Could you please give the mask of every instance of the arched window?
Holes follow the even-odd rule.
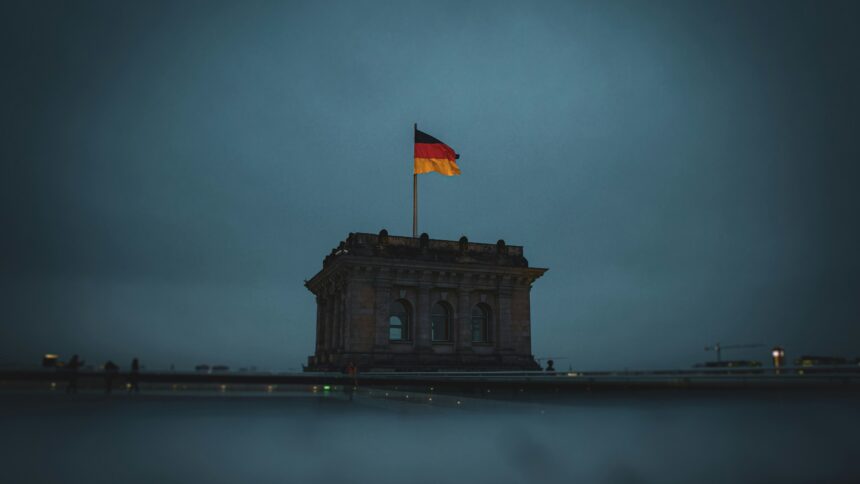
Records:
[[[489,307],[484,304],[478,304],[473,308],[471,321],[472,323],[472,341],[478,343],[484,343],[489,342],[490,314]]]
[[[389,339],[392,341],[409,341],[411,337],[410,330],[410,326],[411,319],[409,305],[405,300],[396,300],[390,305],[389,328]]]
[[[432,341],[450,341],[450,322],[449,311],[446,305],[442,302],[438,302],[432,307],[431,314],[431,335]]]

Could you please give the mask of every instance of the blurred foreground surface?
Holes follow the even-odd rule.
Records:
[[[219,387],[190,391],[145,391],[138,395],[85,391],[72,396],[56,390],[0,390],[0,446],[4,483],[146,483],[243,483],[525,483],[535,482],[638,483],[657,482],[746,483],[860,482],[860,415],[857,394],[769,394],[765,395],[636,393],[628,395],[582,395],[560,400],[507,401],[399,391],[362,389],[351,396],[341,388],[271,388],[260,391],[230,391]]]

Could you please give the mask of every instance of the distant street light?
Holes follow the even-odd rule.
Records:
[[[42,361],[42,366],[48,368],[53,368],[59,366],[59,356],[55,354],[44,354]]]
[[[777,346],[772,349],[773,362],[776,374],[779,374],[779,368],[783,366],[784,358],[785,353],[783,347]]]

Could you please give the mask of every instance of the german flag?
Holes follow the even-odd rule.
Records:
[[[434,172],[434,171],[447,176],[460,175],[460,170],[456,163],[459,156],[453,149],[439,140],[417,129],[415,127],[414,168],[414,174],[420,174]]]

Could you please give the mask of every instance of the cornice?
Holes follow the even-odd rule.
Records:
[[[379,276],[394,282],[413,277],[415,282],[423,281],[442,282],[455,285],[463,285],[467,278],[479,283],[482,278],[486,284],[497,284],[497,281],[503,278],[510,284],[530,284],[542,276],[548,269],[544,268],[502,266],[489,264],[428,261],[418,261],[410,259],[379,258],[344,254],[338,257],[304,284],[311,292],[318,293],[321,288],[333,278],[342,281],[352,278],[373,281]],[[379,274],[384,271],[385,275]]]

